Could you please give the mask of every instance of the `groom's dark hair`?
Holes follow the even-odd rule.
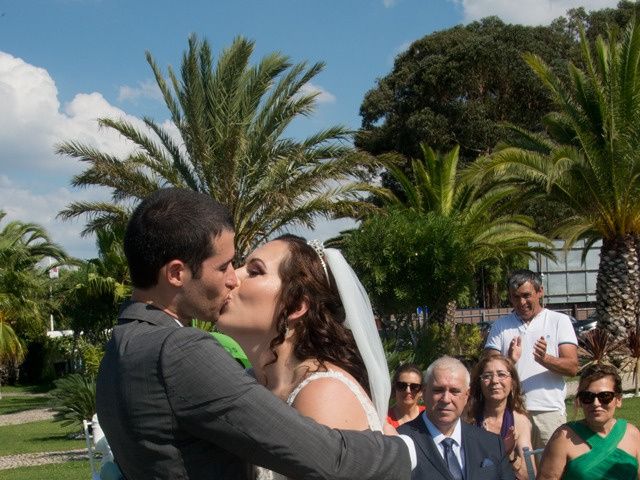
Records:
[[[134,211],[127,226],[124,239],[124,250],[128,262],[132,283],[136,288],[148,288],[156,285],[160,268],[170,261],[176,259],[183,261],[191,270],[194,278],[199,278],[203,261],[215,254],[211,241],[225,231],[233,231],[233,220],[228,210],[208,195],[185,189],[165,188],[157,191],[142,201]]]

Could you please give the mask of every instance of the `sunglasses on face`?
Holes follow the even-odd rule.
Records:
[[[582,404],[593,404],[596,398],[597,398],[601,405],[608,405],[616,396],[615,392],[609,391],[604,391],[596,393],[589,391],[582,391],[577,394],[578,398]]]
[[[395,382],[395,387],[397,391],[406,391],[407,388],[409,388],[411,393],[415,395],[419,392],[421,388],[421,384],[415,383],[411,383],[399,381]]]

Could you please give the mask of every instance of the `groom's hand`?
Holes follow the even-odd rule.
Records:
[[[397,436],[398,434],[397,430],[391,425],[389,423],[385,422],[384,421],[383,429],[383,433],[386,435],[393,436]]]

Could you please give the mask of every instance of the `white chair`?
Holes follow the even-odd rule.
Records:
[[[113,455],[110,447],[98,421],[97,415],[94,414],[91,423],[83,419],[83,426],[92,475],[92,480],[115,479],[121,479],[122,477],[118,467],[114,462]]]
[[[96,456],[96,452],[94,448],[93,436],[89,428],[91,424],[87,420],[83,420],[83,429],[86,443],[92,476],[92,480],[101,480],[99,472],[97,466],[97,462],[101,460]]]
[[[543,453],[544,449],[545,448],[541,448],[532,450],[527,447],[523,448],[523,449],[523,454],[527,469],[527,472],[529,480],[535,480],[536,476],[534,465],[534,457],[539,456]]]

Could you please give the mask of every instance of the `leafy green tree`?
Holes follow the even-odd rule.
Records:
[[[557,227],[557,233],[569,246],[581,239],[586,239],[586,249],[602,238],[602,243],[596,289],[596,314],[600,325],[618,338],[624,337],[627,329],[635,327],[640,314],[640,270],[639,259],[640,237],[640,113],[640,28],[632,21],[619,39],[616,28],[611,30],[607,42],[599,37],[592,49],[583,33],[581,43],[584,70],[569,64],[569,81],[562,81],[540,57],[529,53],[526,60],[553,98],[557,111],[544,117],[547,136],[514,129],[520,136],[509,144],[501,145],[495,154],[474,164],[469,173],[481,176],[492,175],[520,189],[529,203],[546,197],[566,207],[570,212]]]
[[[466,163],[491,150],[504,134],[500,124],[507,121],[532,130],[541,129],[540,117],[551,109],[549,97],[522,59],[521,53],[532,50],[554,66],[562,66],[575,42],[562,27],[532,27],[505,24],[496,17],[489,17],[465,26],[461,25],[430,34],[415,42],[404,52],[397,57],[392,72],[378,81],[376,86],[367,93],[361,106],[362,126],[356,136],[356,146],[374,155],[395,151],[410,159],[420,156],[420,143],[425,142],[441,152],[460,144],[462,162]]]
[[[640,4],[634,1],[623,0],[618,2],[616,8],[607,8],[599,10],[587,11],[582,7],[575,8],[568,11],[565,17],[560,17],[553,22],[554,28],[559,28],[564,29],[572,38],[579,38],[580,34],[580,28],[584,29],[586,37],[590,41],[595,41],[598,36],[602,35],[606,36],[609,28],[617,26],[623,30],[632,19],[640,14]]]
[[[463,229],[454,219],[428,212],[393,207],[385,210],[363,222],[360,228],[350,233],[346,238],[343,246],[345,254],[365,286],[377,311],[382,314],[412,312],[419,306],[429,306],[430,318],[444,319],[447,307],[451,300],[457,300],[469,286],[473,275],[470,259],[470,250]]]
[[[390,214],[365,221],[359,232],[352,233],[347,239],[347,251],[351,253],[361,272],[368,270],[369,286],[375,293],[374,297],[389,309],[413,310],[416,306],[425,305],[430,308],[430,318],[439,323],[452,322],[457,302],[464,294],[468,295],[474,273],[484,262],[503,259],[511,255],[529,255],[536,250],[548,255],[549,240],[531,229],[531,220],[524,216],[508,213],[505,200],[515,192],[511,187],[466,183],[461,181],[458,170],[459,156],[457,147],[444,154],[436,154],[429,146],[421,144],[423,160],[412,160],[412,178],[406,176],[400,168],[387,161],[389,171],[402,189],[401,197],[388,190],[382,190],[379,194],[390,208]],[[529,242],[538,242],[541,246],[531,247]],[[372,259],[362,258],[368,254]]]
[[[85,234],[105,226],[125,223],[130,213],[130,206],[159,188],[169,186],[187,188],[208,194],[230,208],[235,222],[237,256],[242,257],[256,245],[287,225],[296,224],[312,227],[317,216],[334,217],[356,216],[374,207],[358,199],[372,187],[361,179],[372,159],[363,155],[352,155],[352,149],[346,142],[348,132],[341,126],[330,127],[299,141],[284,137],[285,130],[297,118],[310,115],[314,110],[317,93],[306,93],[304,88],[323,68],[323,64],[290,63],[288,58],[278,53],[268,54],[255,67],[249,63],[254,43],[239,37],[219,57],[215,67],[209,45],[192,37],[182,61],[180,78],[169,67],[167,80],[150,54],[147,58],[177,131],[177,138],[166,128],[148,118],[143,119],[148,130],[141,130],[125,120],[101,119],[101,125],[119,132],[136,146],[136,151],[123,158],[117,158],[91,146],[72,141],[61,144],[56,151],[87,162],[89,167],[72,180],[73,186],[105,186],[112,190],[113,202],[74,202],[59,214],[64,218],[88,215]]]

